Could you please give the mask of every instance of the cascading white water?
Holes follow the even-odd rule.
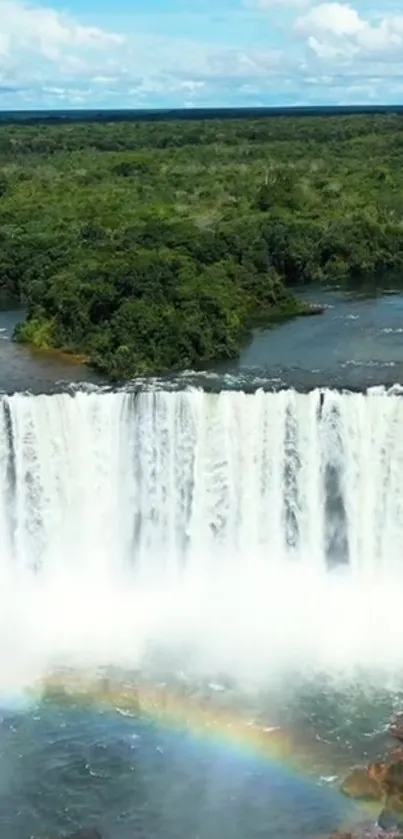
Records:
[[[203,667],[223,667],[249,673],[301,657],[328,665],[342,661],[379,664],[403,658],[391,635],[403,629],[403,612],[399,601],[403,575],[403,399],[378,391],[366,395],[331,392],[303,395],[290,390],[279,393],[205,392],[198,390],[171,392],[156,390],[137,394],[89,392],[46,396],[4,395],[0,403],[0,633],[0,660],[27,650],[51,657],[84,654],[95,660],[141,659],[150,642],[191,647]],[[16,651],[16,635],[24,636]],[[15,638],[9,649],[7,637]]]

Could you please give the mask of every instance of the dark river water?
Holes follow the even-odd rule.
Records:
[[[393,293],[359,298],[336,291],[309,291],[305,297],[308,301],[320,303],[327,307],[322,315],[294,319],[271,329],[263,327],[254,330],[250,341],[241,353],[238,362],[220,366],[219,370],[228,380],[233,374],[245,385],[256,386],[268,379],[273,387],[294,387],[304,391],[316,387],[331,387],[361,390],[371,386],[382,385],[390,386],[397,382],[403,382],[403,294]]]
[[[373,810],[360,810],[340,795],[337,782],[352,764],[385,753],[385,727],[394,709],[403,707],[402,683],[386,689],[380,675],[376,683],[332,681],[326,678],[267,684],[266,688],[246,693],[223,679],[197,685],[167,665],[166,671],[153,673],[154,694],[143,683],[144,673],[129,676],[117,672],[111,680],[101,673],[88,685],[64,693],[68,679],[59,675],[55,685],[30,693],[0,689],[0,837],[6,839],[56,839],[80,827],[96,825],[105,839],[292,839],[325,836],[346,822],[373,815]],[[189,373],[159,381],[159,387],[202,383],[209,389],[293,386],[303,390],[319,385],[363,389],[372,385],[403,383],[403,295],[394,294],[356,300],[337,292],[319,292],[311,298],[328,306],[323,316],[296,319],[272,329],[256,329],[238,361],[201,373]],[[20,312],[0,312],[0,390],[7,393],[27,390],[33,393],[54,392],[85,383],[93,386],[106,384],[92,372],[55,355],[34,353],[10,340]],[[121,683],[128,680],[124,697]]]

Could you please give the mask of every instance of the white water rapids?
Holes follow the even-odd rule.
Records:
[[[403,398],[378,391],[366,395],[326,392],[322,406],[319,391],[306,395],[289,390],[279,393],[206,392],[189,389],[181,392],[151,391],[137,394],[92,392],[36,396],[17,394],[0,400],[0,670],[2,683],[26,682],[44,668],[60,661],[141,665],[156,647],[197,672],[226,672],[243,679],[264,681],[288,667],[336,669],[384,667],[393,671],[403,663]]]

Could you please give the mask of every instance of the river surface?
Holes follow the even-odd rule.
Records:
[[[331,405],[322,418],[313,398],[263,394],[244,398],[241,393],[174,400],[171,391],[202,383],[208,391],[309,390],[314,387],[362,389],[403,383],[403,296],[395,293],[361,300],[322,290],[311,298],[328,306],[323,315],[296,319],[270,329],[256,329],[237,361],[202,372],[133,383],[134,390],[157,387],[160,397],[125,402],[91,371],[55,355],[34,353],[10,339],[21,312],[0,312],[0,382],[1,400],[4,439],[0,439],[0,836],[6,839],[57,839],[83,826],[97,826],[104,839],[306,839],[327,835],[350,820],[374,816],[374,808],[359,809],[340,795],[337,784],[352,764],[383,755],[388,745],[385,730],[392,711],[403,709],[403,697],[399,552],[403,543],[403,482],[396,464],[403,463],[402,400],[382,394],[378,399],[327,395]],[[313,483],[331,475],[325,489],[333,504],[322,503],[330,544],[338,528],[349,529],[357,588],[346,578],[331,577],[317,532],[321,498]],[[258,551],[275,553],[281,542],[282,564],[297,556],[303,572],[296,580],[287,573],[285,590],[260,577]],[[138,577],[124,565],[139,544],[142,563],[151,573],[145,602],[138,594]],[[278,456],[285,475],[272,497],[264,477]],[[222,574],[218,589],[200,545],[206,537]],[[136,631],[152,626],[157,633],[139,661]],[[297,524],[314,550],[298,551],[293,536]],[[303,659],[305,641],[321,654],[314,668]],[[194,496],[186,488],[195,449]],[[271,504],[282,492],[285,500],[276,520]],[[357,500],[352,515],[346,515],[344,496]],[[308,501],[297,510],[299,479]],[[252,436],[259,431],[268,435],[266,448]],[[134,454],[127,441],[136,422]],[[382,495],[382,513],[374,503],[378,488]],[[189,532],[186,504],[195,512]],[[239,678],[240,664],[254,679]],[[204,652],[203,664],[196,668],[197,650]],[[356,521],[364,521],[363,546]],[[346,656],[353,665],[347,673],[342,667]],[[314,553],[326,573],[312,564]],[[233,542],[228,520],[239,535]],[[205,537],[202,516],[210,517]]]
[[[403,382],[403,296],[400,292],[359,298],[336,291],[320,290],[307,292],[303,299],[321,304],[327,307],[324,314],[290,320],[281,326],[270,329],[263,327],[254,330],[250,341],[241,353],[236,364],[220,365],[220,371],[228,375],[234,374],[248,384],[269,377],[274,387],[294,387],[305,390],[315,387],[342,387],[359,390],[378,385],[392,385],[396,382]]]
[[[15,327],[23,318],[24,314],[23,310],[0,310],[0,392],[22,392],[29,391],[33,393],[50,392],[68,388],[71,384],[88,383],[102,383],[101,378],[85,366],[73,363],[57,353],[35,351],[22,344],[14,342],[12,338]]]

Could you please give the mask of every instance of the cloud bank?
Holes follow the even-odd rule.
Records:
[[[215,5],[209,0],[196,4],[192,12],[172,11],[173,2],[154,0],[145,4],[143,12],[127,12],[118,2],[106,18],[86,10],[85,0],[76,1],[65,11],[26,0],[0,0],[0,108],[99,107],[194,107],[200,106],[401,103],[403,91],[403,16],[394,0],[376,10],[359,0],[355,4],[336,2],[313,3],[308,0],[217,0]]]

